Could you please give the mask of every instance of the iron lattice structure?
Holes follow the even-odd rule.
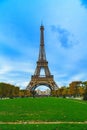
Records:
[[[44,44],[44,27],[42,24],[40,27],[40,46],[39,55],[38,59],[37,64],[34,75],[31,76],[31,80],[28,85],[27,88],[27,90],[31,90],[29,91],[35,90],[38,86],[43,85],[47,86],[48,87],[52,90],[54,90],[58,89],[58,87],[55,81],[54,80],[53,75],[51,75],[48,65],[48,61],[46,60],[46,56]],[[40,73],[43,68],[44,72],[44,75],[40,75]]]

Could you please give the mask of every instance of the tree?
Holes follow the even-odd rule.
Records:
[[[84,93],[83,100],[87,100],[87,81],[84,81],[83,83],[84,89]]]
[[[0,83],[0,96],[1,98],[6,97],[10,97],[11,98],[19,96],[19,87],[16,87],[13,85],[5,83]]]
[[[35,98],[36,92],[35,90],[31,90],[30,93],[32,94],[33,98]]]
[[[54,97],[58,96],[58,90],[51,90],[51,96],[55,96]]]
[[[82,96],[84,95],[85,91],[85,90],[83,86],[80,86],[78,90],[79,91],[79,95]]]
[[[67,87],[63,86],[65,87],[62,87],[62,96],[65,98],[67,95],[67,91],[68,93]]]
[[[79,96],[79,88],[82,83],[82,81],[74,81],[69,84],[70,90],[71,95],[75,97],[78,96]]]

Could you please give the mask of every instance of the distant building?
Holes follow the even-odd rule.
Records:
[[[36,92],[38,95],[50,95],[51,90],[49,89],[47,89],[43,91],[39,89],[37,89]]]

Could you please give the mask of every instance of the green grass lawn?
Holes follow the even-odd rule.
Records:
[[[83,101],[79,101],[70,99],[66,99],[54,98],[51,97],[47,98],[26,98],[12,99],[0,100],[0,121],[8,122],[8,121],[12,122],[11,121],[15,122],[13,121],[87,121],[87,103]]]
[[[36,125],[0,125],[0,130],[87,130],[87,125],[86,124],[82,125],[82,124],[77,125],[73,124],[72,125],[70,124],[57,124],[59,125],[55,124],[57,125],[53,124],[47,124],[49,125],[44,124],[46,125],[40,124],[41,125],[34,124]]]
[[[58,121],[69,122],[82,122],[87,121],[87,103],[86,101],[82,101],[70,99],[66,99],[49,97],[47,99],[47,97],[45,98],[26,98],[8,99],[0,100],[0,122],[4,122],[5,124],[0,124],[0,130],[87,130],[87,124],[50,124],[13,124],[6,124],[6,123],[11,122],[22,122],[37,121],[54,122]]]

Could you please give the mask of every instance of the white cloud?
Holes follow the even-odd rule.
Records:
[[[18,81],[15,85],[20,87],[20,89],[26,89],[27,85],[28,85],[29,81],[28,82],[26,81],[22,82],[24,81]]]
[[[87,74],[83,73],[79,73],[77,74],[72,76],[70,80],[73,81],[77,81],[85,79],[87,76]]]
[[[4,74],[7,73],[13,69],[11,67],[7,65],[2,65],[4,66],[0,66],[0,74]]]
[[[12,68],[9,63],[10,62],[5,62],[8,60],[5,58],[0,56],[0,74],[4,74],[7,73],[12,70]]]

